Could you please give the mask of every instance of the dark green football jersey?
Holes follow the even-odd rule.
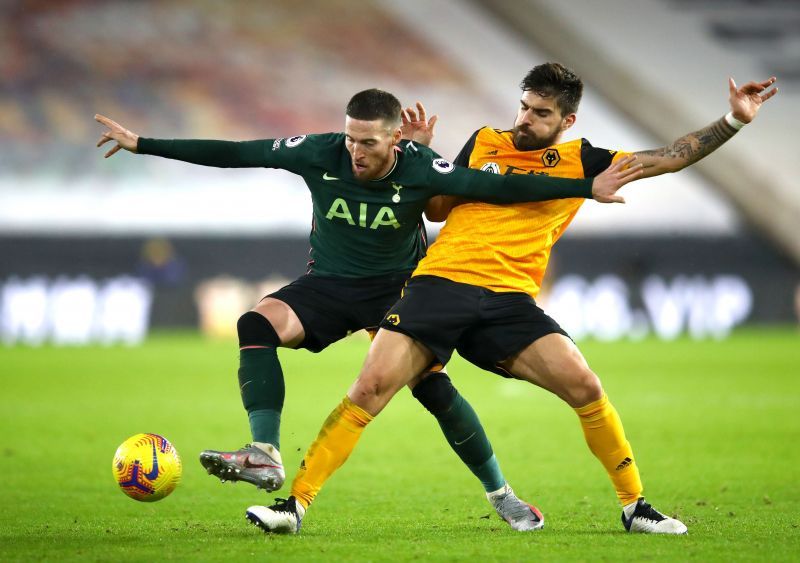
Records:
[[[267,167],[287,170],[302,176],[311,193],[313,206],[313,222],[310,236],[311,248],[310,272],[322,275],[350,277],[367,277],[414,270],[426,247],[422,214],[429,198],[436,195],[452,195],[496,203],[509,203],[571,197],[591,197],[591,180],[572,180],[539,176],[501,176],[455,166],[427,147],[403,140],[396,148],[397,159],[394,168],[383,178],[370,181],[358,181],[354,176],[343,132],[244,142],[139,139],[138,152],[220,167]]]

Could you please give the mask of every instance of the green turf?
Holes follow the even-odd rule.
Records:
[[[492,513],[479,485],[445,444],[433,419],[404,390],[368,429],[350,460],[331,480],[308,513],[300,536],[269,537],[245,523],[244,508],[272,498],[245,485],[222,484],[205,474],[196,457],[202,448],[236,448],[250,437],[236,387],[236,343],[210,342],[193,335],[158,335],[139,348],[56,349],[0,348],[0,500],[0,560],[243,560],[248,557],[286,561],[347,559],[376,561],[429,560],[788,560],[800,558],[800,449],[800,333],[791,330],[741,331],[724,342],[581,343],[582,348],[621,414],[638,459],[649,500],[661,510],[678,515],[691,529],[687,537],[634,536],[623,533],[615,497],[602,469],[585,447],[575,415],[557,399],[528,385],[482,373],[458,359],[449,365],[454,381],[482,417],[504,471],[519,495],[538,505],[546,515],[547,529],[531,534],[514,533]],[[338,403],[360,367],[367,343],[351,338],[318,355],[283,350],[287,395],[282,439],[284,460],[291,474],[327,413]],[[138,431],[167,435],[184,458],[184,479],[172,496],[156,504],[138,503],[123,496],[111,478],[111,459],[119,442]]]

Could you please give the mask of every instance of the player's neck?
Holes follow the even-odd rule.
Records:
[[[400,148],[396,146],[393,148],[390,160],[384,168],[373,181],[381,181],[386,179],[396,168],[399,160],[398,156]]]

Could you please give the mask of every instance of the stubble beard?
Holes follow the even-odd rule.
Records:
[[[516,149],[522,151],[540,150],[556,144],[558,138],[560,134],[559,130],[554,132],[546,138],[540,138],[527,131],[522,130],[519,126],[515,126],[512,131],[513,133],[513,142]]]
[[[364,170],[359,174],[355,168],[355,164],[353,161],[353,173],[357,180],[362,181],[369,181],[377,179],[381,176],[379,174],[387,165],[391,156],[370,166],[372,163],[367,162],[368,168]]]

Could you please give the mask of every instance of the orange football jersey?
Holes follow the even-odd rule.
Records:
[[[585,199],[572,198],[529,203],[498,205],[471,201],[461,203],[452,209],[437,239],[415,271],[413,275],[432,275],[501,292],[523,292],[535,297],[539,292],[553,246],[573,219]],[[538,150],[520,151],[514,147],[512,132],[484,127],[475,133],[456,159],[456,164],[499,174],[545,174],[557,177],[580,178],[596,176],[624,153],[592,147],[584,138]]]

